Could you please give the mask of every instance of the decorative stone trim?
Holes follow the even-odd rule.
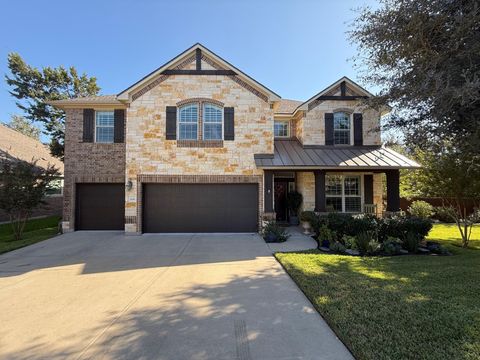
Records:
[[[141,89],[132,95],[132,101],[136,100],[138,98],[143,95],[150,90],[155,87],[159,84],[167,79],[168,79],[169,75],[160,75],[159,77],[152,82]],[[195,55],[193,55],[180,63],[175,67],[172,69],[178,70],[182,69],[192,62],[195,61]]]
[[[125,216],[125,224],[136,224],[137,222],[137,217],[135,216]]]
[[[258,212],[259,216],[258,221],[258,230],[261,231],[261,218],[263,214],[263,176],[259,175],[171,175],[149,174],[137,174],[137,214],[136,218],[137,232],[142,232],[142,213],[143,205],[142,201],[143,197],[143,183],[159,183],[170,184],[174,183],[197,184],[224,184],[257,183],[258,185],[258,206],[259,204]]]
[[[201,60],[202,60],[208,64],[210,65],[217,70],[225,70],[224,68],[209,58],[210,57],[205,56],[202,52],[202,55]]]
[[[177,147],[182,147],[201,148],[220,148],[224,146],[223,140],[177,140]]]
[[[241,86],[255,95],[261,99],[266,102],[268,102],[268,97],[264,94],[260,92],[244,81],[239,78],[238,76],[234,75],[228,75],[228,77]]]
[[[199,103],[209,103],[222,107],[224,107],[224,103],[220,101],[208,98],[189,98],[191,99],[187,99],[177,102],[177,107],[182,106],[187,104],[196,102]]]

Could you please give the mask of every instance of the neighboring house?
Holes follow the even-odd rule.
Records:
[[[303,209],[324,212],[330,210],[356,213],[366,211],[379,213],[399,210],[399,169],[419,167],[416,163],[389,149],[382,148],[379,130],[380,112],[360,106],[360,100],[372,94],[347,78],[342,78],[305,102],[284,99],[200,44],[196,44],[117,95],[80,98],[56,101],[50,104],[66,110],[64,229],[123,229],[128,233],[157,232],[249,232],[258,230],[262,216],[275,217],[279,220],[287,220],[286,193],[295,188],[304,195]],[[387,204],[384,210],[382,203],[382,173],[387,175]]]
[[[56,158],[51,155],[48,147],[35,139],[25,135],[0,123],[0,158],[15,161],[22,161],[29,162],[36,160],[37,166],[45,168],[49,165],[55,166],[59,171],[61,176],[47,191],[48,196],[45,200],[46,203],[35,210],[32,215],[33,217],[51,215],[62,215],[63,203],[62,195],[63,191],[63,179],[64,165],[62,161]],[[8,216],[0,211],[0,221],[8,221]]]

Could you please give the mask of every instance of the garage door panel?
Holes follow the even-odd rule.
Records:
[[[258,212],[258,184],[144,184],[143,191],[143,232],[257,232]]]
[[[124,207],[125,195],[124,184],[108,184],[91,183],[87,184],[76,184],[76,217],[75,222],[77,230],[124,230]]]

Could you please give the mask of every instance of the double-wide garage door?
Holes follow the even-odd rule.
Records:
[[[159,232],[163,233],[182,232],[256,232],[258,228],[258,184],[143,184],[143,232],[150,233]]]
[[[75,226],[77,230],[124,230],[125,191],[124,183],[117,184],[105,183],[84,183],[76,185],[76,205]]]

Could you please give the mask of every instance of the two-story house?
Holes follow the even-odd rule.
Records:
[[[381,146],[379,127],[381,113],[361,105],[361,100],[372,95],[348,78],[342,78],[305,102],[284,99],[200,44],[196,44],[118,94],[56,101],[50,104],[66,110],[64,209],[63,224],[64,230],[101,229],[124,229],[127,233],[158,232],[253,232],[259,230],[261,216],[274,217],[280,221],[287,220],[286,195],[293,188],[303,194],[303,210],[334,211],[357,213],[367,211],[381,213],[399,211],[399,169],[419,167],[416,163],[393,151]],[[386,173],[387,209],[383,208],[383,178]]]

